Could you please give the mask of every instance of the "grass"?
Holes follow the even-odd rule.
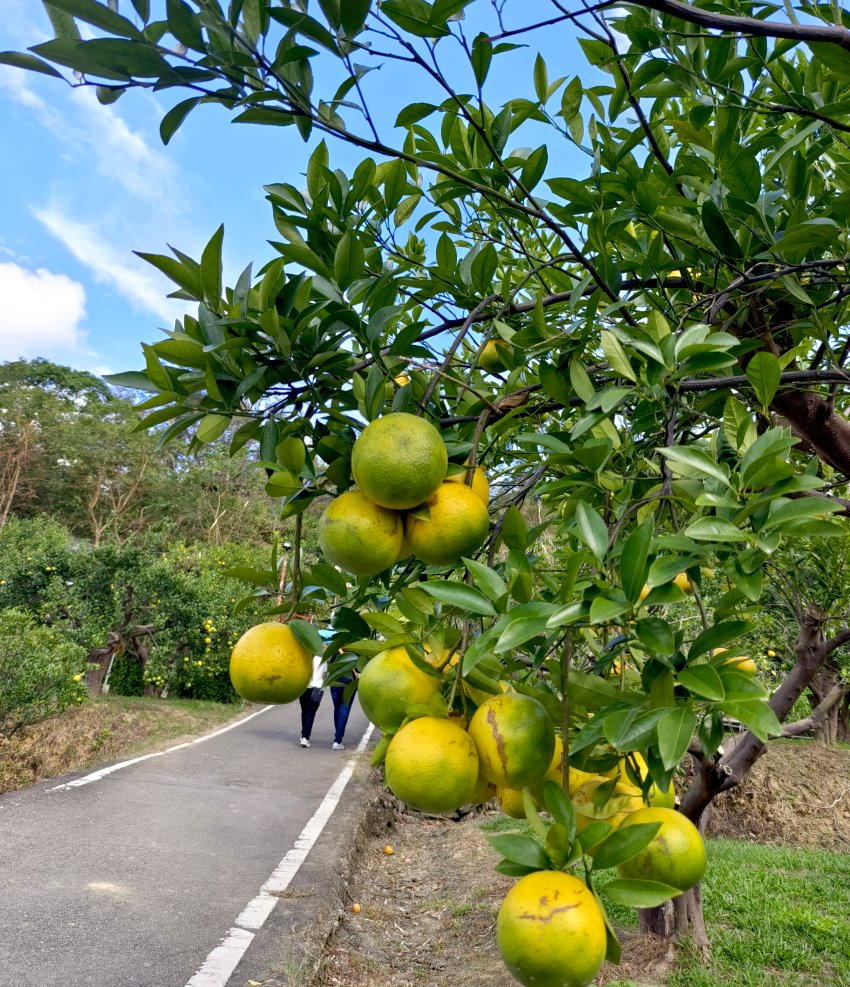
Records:
[[[685,943],[680,950],[677,968],[667,981],[668,987],[850,987],[850,855],[765,845],[735,840],[715,839],[707,841],[709,868],[702,886],[706,921],[713,952],[708,963]],[[512,831],[532,835],[528,824],[502,817],[481,826],[488,833]],[[605,902],[612,923],[619,928],[637,925],[635,910]],[[594,882],[604,896],[604,885],[618,875],[613,871],[601,872]]]

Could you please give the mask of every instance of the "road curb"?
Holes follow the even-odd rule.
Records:
[[[393,826],[393,811],[383,796],[379,772],[369,766],[371,746],[359,756],[354,773],[326,827],[254,941],[228,981],[228,987],[308,987],[316,974],[326,945],[352,903],[348,888],[366,842]]]

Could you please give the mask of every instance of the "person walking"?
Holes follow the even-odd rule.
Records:
[[[316,714],[323,697],[323,686],[326,670],[326,665],[321,656],[313,656],[313,674],[308,686],[299,698],[301,710],[301,733],[300,746],[304,748],[310,748],[310,738]]]
[[[334,740],[331,749],[339,751],[346,750],[343,741],[345,732],[356,690],[356,680],[358,676],[356,668],[351,668],[351,674],[344,675],[330,687],[331,694],[334,707]],[[338,661],[345,655],[344,651],[340,650],[330,664]]]

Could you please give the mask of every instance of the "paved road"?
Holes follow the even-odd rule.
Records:
[[[355,702],[346,736],[347,752],[332,752],[332,705],[328,694],[319,710],[309,751],[299,748],[300,722],[298,703],[269,709],[208,740],[130,765],[82,786],[56,789],[57,784],[81,778],[84,772],[0,797],[0,987],[185,987],[194,976],[193,987],[216,981],[196,974],[286,855],[340,775],[369,724]]]

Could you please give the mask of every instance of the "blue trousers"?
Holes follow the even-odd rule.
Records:
[[[344,694],[346,689],[346,685],[335,685],[330,687],[331,694],[334,706],[334,728],[335,732],[334,743],[342,743],[354,697],[353,691],[347,703]]]
[[[308,688],[299,698],[301,709],[301,721],[302,725],[301,734],[304,738],[309,740],[317,711],[321,702],[323,691]],[[314,692],[318,699],[314,699]]]

